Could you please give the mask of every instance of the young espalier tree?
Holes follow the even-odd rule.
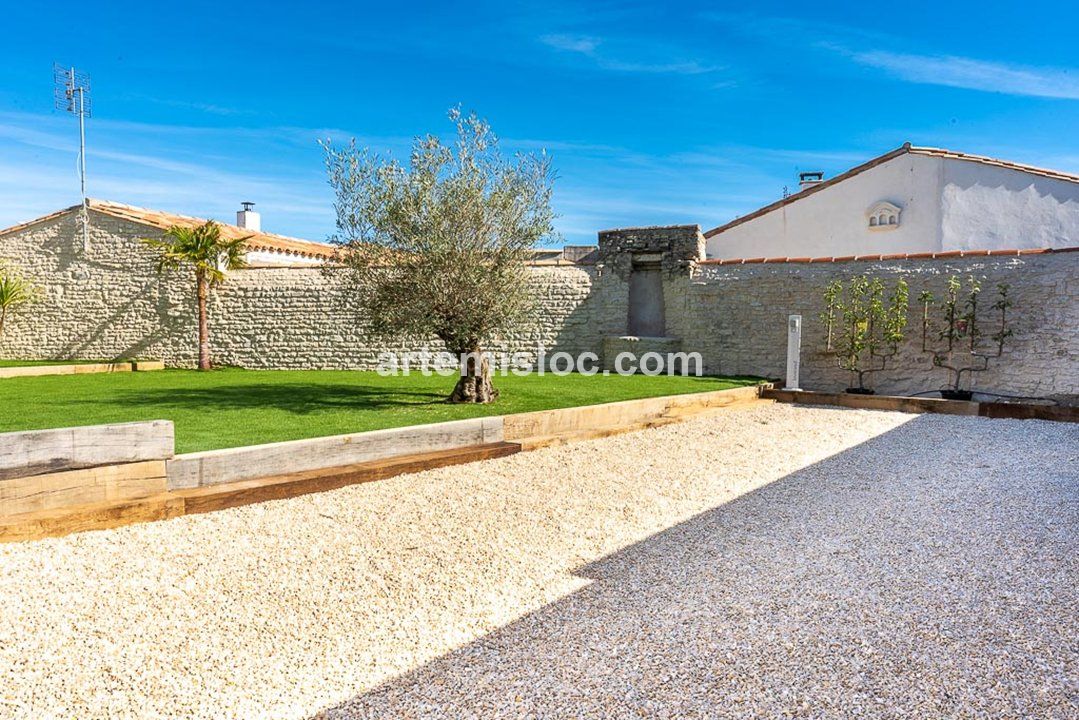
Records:
[[[897,280],[889,294],[882,279],[859,276],[850,280],[846,285],[840,280],[833,281],[824,291],[825,309],[819,316],[826,329],[826,351],[835,357],[838,367],[851,373],[851,379],[858,382],[847,389],[849,393],[870,394],[874,391],[866,387],[865,376],[885,370],[890,359],[896,356],[904,339],[909,310],[908,287],[905,281]]]
[[[13,269],[0,263],[0,336],[2,336],[6,321],[10,315],[36,299],[37,293],[36,287]]]
[[[461,362],[461,375],[449,398],[450,402],[487,403],[497,398],[483,349],[494,338],[531,320],[532,304],[525,261],[536,243],[552,233],[551,189],[554,177],[547,154],[504,157],[487,122],[452,109],[449,117],[456,124],[457,140],[451,147],[432,134],[415,140],[407,166],[357,147],[354,141],[343,149],[323,142],[330,183],[335,192],[338,234],[333,239],[343,246],[339,256],[350,272],[357,300],[376,334],[387,336],[437,337]]]
[[[161,238],[143,238],[142,242],[159,253],[158,272],[185,266],[193,269],[197,288],[198,334],[198,369],[211,370],[208,321],[208,299],[211,288],[224,280],[226,271],[242,268],[246,265],[245,252],[245,243],[251,236],[228,239],[222,237],[220,225],[212,220],[196,227],[174,226],[169,228]]]
[[[950,276],[943,297],[939,302],[928,289],[920,294],[919,300],[923,305],[922,336],[922,350],[932,356],[934,366],[949,371],[950,379],[948,386],[940,388],[941,396],[946,399],[969,400],[974,396],[969,384],[973,379],[973,373],[987,371],[990,361],[1002,357],[1006,340],[1014,334],[1008,323],[1008,311],[1013,305],[1009,295],[1009,284],[997,285],[998,296],[990,308],[1000,315],[996,332],[989,336],[993,342],[988,349],[981,349],[983,332],[979,322],[979,297],[982,291],[980,280],[970,275],[967,280],[967,290],[963,291],[963,284],[957,276]],[[938,304],[941,317],[935,321],[931,316],[931,309]],[[931,348],[930,338],[934,334],[939,344]],[[968,387],[964,388],[963,376],[966,374]]]

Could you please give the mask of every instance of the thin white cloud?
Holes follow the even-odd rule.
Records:
[[[259,154],[281,142],[292,144],[297,129],[261,129],[253,131],[222,129],[200,131],[192,135],[188,128],[94,120],[89,148],[89,192],[92,196],[203,217],[230,220],[239,200],[258,201],[270,230],[317,240],[327,236],[333,224],[332,195],[319,174],[313,133],[308,143],[312,150],[312,170],[267,163]],[[70,118],[14,113],[0,113],[0,228],[72,205],[79,200],[76,167],[77,136]],[[200,140],[212,140],[214,149],[231,154],[223,157],[208,155]]]
[[[589,55],[593,53],[599,45],[601,41],[597,38],[591,36],[564,34],[548,34],[540,38],[543,43],[560,50],[585,54]]]
[[[898,53],[881,50],[846,52],[857,63],[883,70],[904,81],[1015,95],[1067,99],[1079,99],[1079,68],[1035,67],[946,55],[922,55]]]
[[[701,17],[735,31],[778,44],[796,44],[821,48],[835,52],[861,65],[881,70],[900,80],[913,83],[936,85],[1012,95],[1066,99],[1079,99],[1079,67],[1032,66],[996,60],[986,60],[947,54],[893,52],[884,48],[900,39],[889,33],[804,18],[776,17],[734,13],[706,12]]]
[[[666,58],[676,54],[666,48],[660,48],[644,40],[634,39],[612,40],[589,35],[560,33],[543,35],[539,38],[542,43],[559,51],[577,54],[589,59],[602,69],[619,72],[650,74],[677,74],[694,75],[714,72],[723,68],[704,64],[695,60],[679,60],[669,63]],[[658,61],[655,55],[661,55],[665,60]]]

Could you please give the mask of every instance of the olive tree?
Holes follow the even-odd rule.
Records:
[[[551,191],[554,175],[546,153],[504,156],[488,124],[474,114],[464,115],[455,108],[448,115],[456,127],[456,140],[451,146],[432,134],[415,139],[407,165],[357,147],[355,140],[341,149],[322,142],[330,184],[334,190],[338,232],[332,239],[341,246],[339,258],[351,276],[355,300],[364,311],[373,332],[382,336],[437,337],[461,362],[461,375],[449,398],[450,402],[488,403],[497,397],[484,347],[496,337],[531,321],[533,305],[525,260],[536,243],[552,233]]]

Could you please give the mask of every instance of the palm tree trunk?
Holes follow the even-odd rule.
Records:
[[[209,343],[208,318],[208,304],[209,284],[203,273],[197,273],[198,319],[198,338],[199,342],[198,355],[198,370],[211,370]]]

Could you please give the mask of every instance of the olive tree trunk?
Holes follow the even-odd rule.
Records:
[[[448,401],[452,403],[490,403],[497,399],[499,392],[493,387],[491,370],[489,360],[478,349],[462,353],[456,353],[461,360],[461,375]]]
[[[208,323],[208,306],[209,284],[208,280],[203,273],[197,273],[198,323],[198,370],[211,370]]]

